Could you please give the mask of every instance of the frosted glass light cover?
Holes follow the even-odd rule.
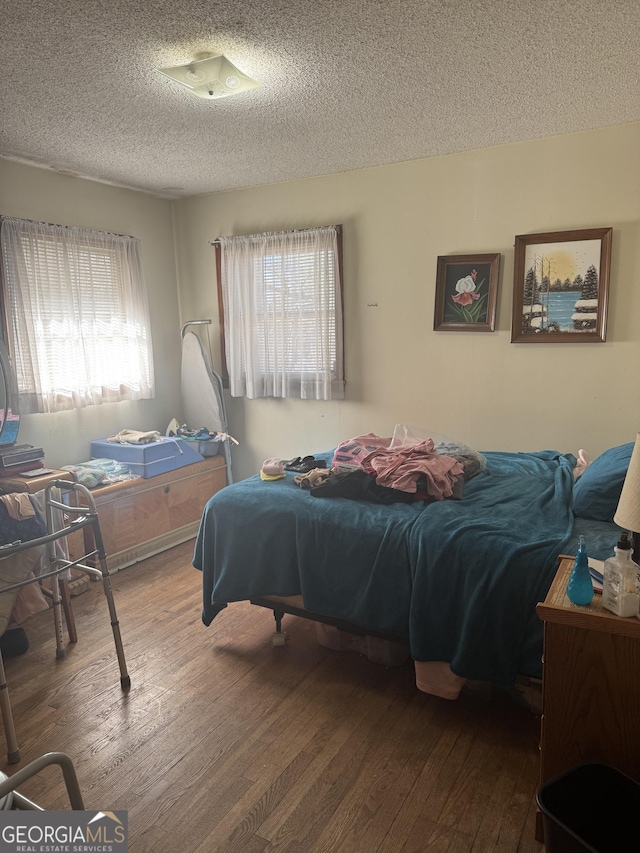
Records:
[[[261,86],[261,84],[244,74],[232,63],[224,55],[194,61],[185,65],[158,69],[160,73],[182,84],[194,94],[200,97],[210,99],[220,98],[250,90]]]

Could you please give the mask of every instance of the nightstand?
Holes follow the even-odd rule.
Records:
[[[582,607],[571,604],[566,595],[566,587],[575,558],[561,555],[557,572],[545,601],[537,605],[537,613],[544,622],[543,688],[540,752],[540,784],[577,764],[585,762],[604,762],[640,782],[640,621],[637,617],[622,618],[602,608],[601,596],[596,594],[590,605]],[[537,822],[536,836],[541,840],[541,821]]]
[[[0,494],[6,494],[16,492],[26,492],[34,494],[45,489],[48,485],[56,480],[74,480],[73,475],[64,470],[55,470],[51,473],[32,477],[23,477],[19,475],[9,478],[0,478]],[[70,559],[79,559],[85,554],[84,537],[82,530],[66,537]],[[71,572],[80,579],[81,585],[88,584],[88,577],[82,573]],[[72,591],[75,595],[75,588],[71,585]]]
[[[48,485],[56,480],[74,480],[68,471],[60,470],[55,470],[51,473],[30,477],[21,477],[19,474],[10,478],[0,478],[0,494],[8,494],[18,492],[26,492],[30,494],[34,494],[45,489]],[[70,569],[70,579],[59,576],[58,580],[61,592],[61,597],[70,640],[72,642],[77,642],[77,635],[74,616],[70,601],[71,595],[79,595],[88,588],[90,581],[89,576],[75,569]],[[84,534],[81,529],[65,537],[70,560],[80,559],[85,554]],[[42,590],[47,597],[51,598],[51,593],[45,585]]]
[[[25,477],[18,474],[12,477],[6,477],[0,478],[0,493],[5,494],[15,492],[27,492],[33,494],[43,489],[50,483],[58,479],[62,480],[67,479],[73,480],[73,476],[68,471],[62,470],[55,470],[48,474],[43,474],[36,476]]]

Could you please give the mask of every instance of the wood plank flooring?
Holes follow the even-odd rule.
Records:
[[[201,576],[191,565],[192,541],[117,573],[112,579],[132,687],[121,692],[106,603],[99,583],[73,600],[79,638],[57,662],[51,614],[38,614],[25,625],[31,645],[27,654],[4,661],[23,761],[7,766],[4,739],[0,737],[1,769],[9,774],[44,752],[63,751],[73,758],[87,809],[127,809],[131,853],[421,853],[425,851],[456,853],[539,853],[543,848],[534,839],[539,720],[526,708],[505,697],[491,701],[467,695],[452,703],[417,691],[412,664],[387,669],[353,652],[335,652],[317,643],[314,623],[285,615],[283,625],[290,638],[285,648],[272,646],[273,617],[269,611],[243,603],[231,605],[206,629],[200,621]],[[47,809],[69,808],[58,768],[49,768],[20,790]]]

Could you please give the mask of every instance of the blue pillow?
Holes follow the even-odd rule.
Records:
[[[634,446],[634,441],[607,450],[594,460],[574,484],[573,493],[573,511],[576,516],[592,520],[612,522],[615,514]]]

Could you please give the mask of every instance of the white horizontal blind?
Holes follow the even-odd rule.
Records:
[[[225,328],[225,349],[231,395],[253,398],[265,396],[334,399],[344,397],[342,325],[342,305],[337,227],[329,227],[300,231],[220,238]]]
[[[0,244],[3,262],[3,295],[10,350],[18,384],[22,411],[52,412],[108,402],[154,397],[153,355],[150,335],[149,314],[138,239],[81,229],[3,218]]]

